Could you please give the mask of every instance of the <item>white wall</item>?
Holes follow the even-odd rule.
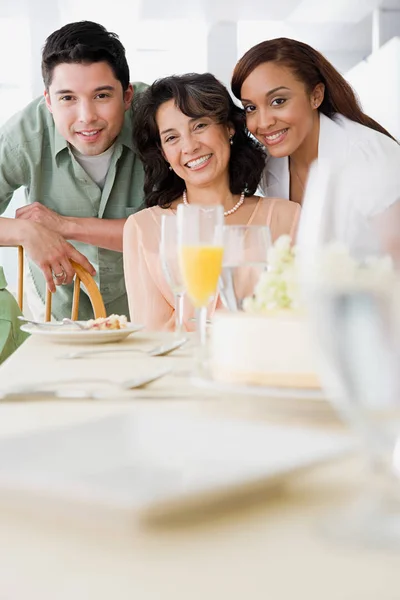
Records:
[[[32,70],[31,33],[29,16],[27,11],[22,11],[20,17],[10,16],[0,17],[0,54],[3,58],[0,62],[0,126],[11,116],[32,100]],[[17,253],[15,248],[0,248],[0,265],[3,266],[10,289],[15,290],[16,282]],[[2,216],[13,217],[17,207],[22,205],[24,200],[23,191],[18,189],[6,211]],[[12,52],[12,59],[8,60],[5,58],[10,55],[10,49],[15,48],[15,40],[18,40],[18,51]]]
[[[373,12],[372,29],[372,33],[373,37],[372,42],[372,50],[374,51],[385,44],[394,37],[400,34],[400,9],[378,9]]]
[[[207,71],[212,73],[229,88],[234,64],[236,63],[238,57],[237,38],[237,23],[227,21],[223,21],[211,25],[208,32],[207,43]]]
[[[396,36],[347,73],[346,77],[353,87],[358,95],[365,112],[380,123],[395,137],[400,141],[400,38]]]

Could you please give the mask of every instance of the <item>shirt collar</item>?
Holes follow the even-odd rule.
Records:
[[[132,151],[134,151],[133,139],[132,134],[132,105],[126,112],[125,110],[124,120],[122,128],[120,133],[116,141],[119,142],[123,145],[127,147]]]
[[[336,115],[332,118],[327,117],[324,113],[320,113],[320,126],[318,152],[318,158],[333,160],[341,159],[347,154],[348,144],[348,137],[343,124],[342,118],[340,115]]]
[[[130,107],[126,112],[125,110],[123,125],[121,130],[116,140],[116,146],[119,143],[127,147],[132,151],[134,151],[133,141],[132,136],[132,108]],[[61,151],[68,149],[68,143],[64,137],[60,134],[54,125],[54,154],[55,158]]]
[[[264,178],[266,185],[266,194],[270,197],[274,196],[284,198],[289,198],[290,179],[289,170],[289,162],[288,157],[280,157],[280,158],[269,155],[267,159]]]
[[[55,157],[63,150],[68,148],[68,144],[65,138],[60,134],[55,126],[54,127],[54,155]]]

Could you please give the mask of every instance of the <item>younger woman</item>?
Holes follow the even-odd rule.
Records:
[[[285,38],[277,38],[260,43],[246,52],[236,65],[231,82],[233,94],[242,102],[246,115],[247,129],[267,148],[268,158],[261,182],[261,187],[267,196],[286,198],[301,204],[311,163],[317,158],[336,163],[343,162],[347,164],[363,162],[366,173],[371,166],[381,173],[382,180],[400,189],[400,146],[384,128],[363,112],[350,85],[330,63],[316,50],[302,42]],[[392,202],[381,193],[367,210],[372,215],[386,208]],[[361,193],[358,186],[359,180],[354,176],[349,194],[355,198]]]

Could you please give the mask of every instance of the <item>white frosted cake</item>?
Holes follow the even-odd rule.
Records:
[[[281,236],[268,253],[268,270],[263,272],[252,296],[244,301],[244,312],[231,312],[219,311],[214,317],[211,333],[210,352],[212,375],[215,380],[224,382],[283,387],[314,388],[320,387],[316,373],[317,355],[313,349],[313,344],[308,322],[302,310],[298,285],[299,272],[296,248],[292,246],[290,236]],[[337,291],[367,289],[392,289],[394,271],[390,257],[371,257],[361,262],[353,258],[346,247],[339,243],[332,243],[321,250],[315,263],[313,277],[323,288]]]
[[[306,321],[294,311],[283,310],[260,315],[252,313],[219,311],[215,316],[211,331],[210,354],[213,378],[218,381],[246,384],[285,387],[318,388],[319,382],[314,370],[314,361],[311,342]]]
[[[281,236],[268,253],[268,271],[264,272],[256,286],[254,296],[245,300],[243,312],[230,312],[220,311],[214,316],[210,345],[210,352],[212,375],[215,380],[233,383],[286,387],[316,388],[320,386],[315,370],[311,341],[307,322],[299,309],[296,299],[295,249],[289,236]]]

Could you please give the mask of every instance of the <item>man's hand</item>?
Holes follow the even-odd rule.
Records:
[[[44,226],[53,232],[56,232],[67,239],[71,239],[68,235],[68,229],[69,221],[67,218],[60,215],[56,212],[46,207],[42,204],[38,202],[35,202],[31,204],[17,209],[15,216],[18,219],[22,219],[29,220]]]
[[[30,257],[42,270],[48,286],[51,292],[55,292],[57,285],[67,284],[72,282],[75,272],[70,262],[70,258],[79,264],[88,271],[91,275],[95,275],[95,269],[83,254],[77,250],[58,233],[49,229],[38,223],[31,222],[24,233],[22,244]],[[45,211],[55,214],[51,211],[43,207]]]

